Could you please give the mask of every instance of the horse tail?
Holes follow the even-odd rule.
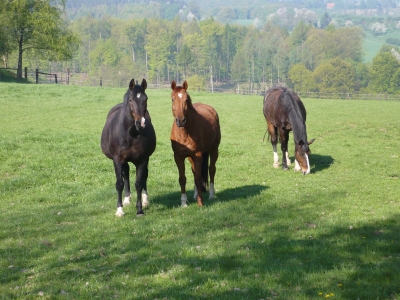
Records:
[[[208,169],[209,157],[209,153],[207,152],[205,152],[201,155],[203,156],[201,172],[202,182],[202,188],[203,192],[205,192],[207,188],[208,184]]]
[[[264,134],[262,142],[263,141],[264,142],[266,134],[268,133],[268,139],[267,137],[268,141],[270,139],[270,135],[268,131],[268,128]]]

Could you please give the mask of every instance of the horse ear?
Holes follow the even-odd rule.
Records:
[[[141,85],[144,91],[147,87],[147,83],[145,79],[144,78],[141,84]]]
[[[316,140],[314,139],[310,140],[312,141],[308,141],[308,145],[310,145]]]
[[[176,86],[176,82],[173,80],[172,79],[171,85],[171,89],[174,90]]]
[[[129,84],[129,89],[132,90],[133,90],[133,88],[135,84],[135,80],[133,79],[132,79]]]
[[[186,80],[185,80],[183,84],[183,87],[186,91],[188,88],[188,84]]]

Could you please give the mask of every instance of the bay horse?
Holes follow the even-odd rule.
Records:
[[[297,94],[291,90],[284,87],[273,87],[266,92],[263,103],[263,112],[267,123],[269,135],[273,149],[274,155],[274,162],[273,167],[279,168],[279,157],[277,151],[277,143],[278,137],[281,144],[282,156],[282,167],[285,171],[291,163],[287,150],[289,136],[289,132],[293,131],[294,142],[295,146],[295,171],[301,171],[304,175],[310,173],[310,164],[309,159],[310,151],[309,146],[315,139],[307,141],[306,122],[306,110],[302,102]]]
[[[136,84],[133,78],[129,84],[129,90],[125,93],[123,102],[116,105],[109,111],[101,137],[101,148],[105,156],[113,160],[116,178],[116,188],[118,196],[116,216],[120,217],[124,215],[123,209],[123,205],[129,205],[131,196],[130,187],[129,174],[130,168],[128,163],[130,162],[134,164],[136,168],[136,176],[135,187],[137,195],[136,207],[138,216],[144,215],[143,208],[148,205],[147,184],[149,158],[155,150],[156,144],[156,136],[147,107],[147,102],[148,98],[145,92],[148,84],[144,78],[141,85]],[[125,197],[122,203],[122,192],[125,187]]]
[[[196,199],[199,206],[203,206],[203,199],[202,192],[205,191],[208,184],[208,174],[210,179],[209,190],[209,199],[213,199],[215,195],[214,183],[214,179],[216,171],[216,162],[218,158],[218,149],[221,139],[221,134],[218,114],[214,108],[206,104],[200,103],[192,103],[191,96],[187,93],[188,85],[186,79],[181,87],[177,85],[174,79],[171,84],[172,111],[174,118],[170,138],[172,147],[174,154],[174,159],[178,169],[179,175],[179,181],[181,189],[181,206],[186,208],[187,204],[186,185],[185,166],[184,162],[186,158],[190,161],[195,183],[194,190],[194,199]]]

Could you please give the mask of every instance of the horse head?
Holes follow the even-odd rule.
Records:
[[[147,109],[147,100],[148,98],[145,92],[147,87],[147,83],[144,78],[141,85],[136,84],[133,78],[129,85],[129,95],[128,95],[130,114],[135,122],[136,130],[141,130],[145,128],[145,116]]]
[[[184,81],[182,86],[177,86],[175,81],[173,80],[171,84],[172,94],[171,93],[172,105],[172,112],[175,119],[176,124],[178,127],[182,127],[186,124],[187,118],[187,112],[188,108],[191,104],[191,100],[189,95],[187,93],[188,84],[186,80]]]
[[[301,171],[305,175],[310,173],[310,169],[309,156],[311,152],[309,148],[309,145],[313,143],[315,139],[312,139],[312,140],[308,142],[303,142],[305,141],[301,140],[297,143],[295,143],[295,159],[299,166],[298,166]]]

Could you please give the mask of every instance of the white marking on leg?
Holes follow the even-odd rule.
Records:
[[[114,214],[118,217],[120,217],[124,216],[124,213],[122,207],[118,207],[117,210],[116,214]]]
[[[148,206],[149,204],[149,200],[148,196],[147,191],[143,190],[142,193],[142,206],[143,208]]]
[[[198,193],[196,185],[194,185],[194,194],[193,199],[196,200],[198,196]]]
[[[307,167],[307,171],[304,173],[305,175],[310,173],[310,166],[308,156],[309,155],[305,154],[306,159],[308,168]]]
[[[129,196],[124,198],[123,203],[124,206],[129,205],[130,205],[130,203],[131,195]]]
[[[301,169],[301,168],[297,160],[295,158],[295,164],[294,171],[300,171]]]
[[[210,201],[212,198],[213,200],[215,196],[214,183],[210,183],[209,192],[209,197]]]
[[[274,152],[274,162],[273,166],[274,168],[278,168],[279,166],[279,157],[277,152]]]
[[[187,207],[187,195],[185,194],[181,194],[181,207]]]
[[[288,152],[286,150],[286,155],[287,165],[291,165],[291,160],[290,160]]]

